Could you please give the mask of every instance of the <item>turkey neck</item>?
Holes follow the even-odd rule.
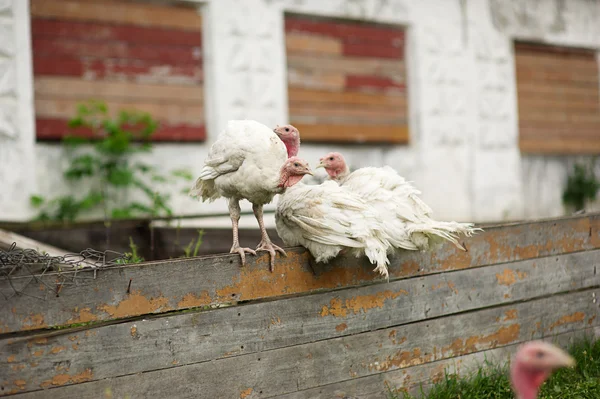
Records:
[[[288,156],[288,158],[296,156],[298,154],[300,143],[300,141],[299,136],[298,138],[286,140],[282,140],[286,148]]]
[[[512,382],[517,399],[537,399],[539,388],[540,386],[548,376],[548,373],[541,371],[528,369],[517,363],[511,371]]]
[[[285,189],[293,186],[302,180],[303,176],[304,175],[293,175],[288,172],[284,167],[281,171],[280,176],[278,187],[281,191],[281,192],[285,191]]]

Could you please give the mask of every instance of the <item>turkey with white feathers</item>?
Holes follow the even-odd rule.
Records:
[[[387,266],[389,262],[387,256],[389,244],[383,229],[383,223],[373,208],[358,196],[342,188],[335,182],[327,181],[319,185],[306,185],[298,181],[292,182],[279,197],[275,215],[277,233],[286,245],[291,246],[301,245],[307,249],[317,262],[326,262],[338,255],[341,251],[347,249],[357,257],[366,255],[372,264],[376,265],[375,271],[388,278]],[[295,157],[288,159],[292,167],[297,163],[300,171],[309,170],[307,162]]]
[[[480,229],[476,228],[470,223],[465,223],[437,221],[430,217],[432,209],[419,198],[420,192],[393,169],[388,166],[380,167],[364,167],[350,173],[349,169],[343,156],[337,152],[331,152],[320,159],[319,167],[324,167],[330,178],[346,190],[359,196],[376,209],[381,218],[386,221],[384,227],[393,248],[400,248],[408,250],[426,250],[429,246],[429,237],[436,236],[451,242],[462,251],[466,250],[458,241],[458,234],[469,236]]]
[[[233,244],[230,252],[240,254],[241,262],[245,266],[245,253],[256,255],[255,250],[239,246],[238,224],[240,216],[240,200],[245,199],[252,203],[253,211],[261,231],[261,240],[256,251],[267,251],[270,255],[270,270],[273,271],[276,252],[286,255],[285,251],[271,242],[263,221],[263,205],[271,202],[274,196],[284,190],[280,185],[280,170],[288,157],[297,153],[300,142],[298,130],[290,124],[272,129],[254,120],[230,120],[211,148],[200,175],[190,191],[190,196],[199,197],[204,201],[211,202],[221,197],[227,198],[233,233]]]

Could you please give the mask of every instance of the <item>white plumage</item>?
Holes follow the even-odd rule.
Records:
[[[436,236],[450,241],[460,249],[465,250],[463,246],[458,242],[458,235],[471,236],[476,230],[471,223],[464,223],[437,221],[431,218],[432,209],[419,198],[420,191],[398,174],[395,170],[388,166],[380,167],[365,167],[350,173],[342,155],[338,153],[331,153],[323,157],[319,166],[325,167],[331,178],[342,187],[352,193],[359,196],[376,209],[379,216],[385,221],[384,229],[393,247],[411,250],[426,250],[429,245],[429,237]]]
[[[271,267],[272,269],[276,250],[285,254],[282,249],[272,244],[264,227],[262,206],[272,201],[273,197],[283,189],[279,185],[280,169],[288,157],[286,146],[272,129],[258,122],[250,120],[231,120],[212,146],[199,177],[190,191],[190,196],[199,196],[202,200],[211,202],[220,197],[228,198],[233,230],[233,240],[232,253],[239,253],[244,265],[246,252],[255,254],[254,250],[239,247],[238,224],[240,213],[239,200],[246,199],[252,203],[254,212],[262,232],[262,240],[257,249],[268,251],[271,255]]]
[[[348,248],[357,256],[366,255],[372,263],[377,265],[375,270],[387,277],[388,275],[387,266],[389,262],[386,254],[389,244],[382,229],[382,222],[371,207],[360,198],[339,187],[337,183],[327,181],[320,185],[307,185],[300,183],[288,188],[280,195],[275,216],[277,232],[287,246],[301,245],[308,249],[317,262],[326,262],[340,253],[343,249]]]

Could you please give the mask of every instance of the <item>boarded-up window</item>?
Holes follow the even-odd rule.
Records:
[[[600,92],[598,64],[595,52],[584,50],[533,44],[516,43],[515,50],[519,121],[520,149],[525,153],[583,154],[600,153]]]
[[[403,28],[356,22],[292,15],[287,15],[285,21],[286,34],[288,95],[290,122],[299,128],[303,141],[374,142],[407,143],[408,139],[405,45]]]
[[[196,8],[176,6],[171,3],[162,5],[121,0],[31,0],[33,58],[37,138],[43,140],[58,140],[67,133],[67,120],[75,115],[76,104],[91,98],[106,101],[110,110],[133,109],[148,112],[161,123],[154,136],[154,140],[171,141],[202,141],[205,137],[203,102],[203,89],[201,20]]]

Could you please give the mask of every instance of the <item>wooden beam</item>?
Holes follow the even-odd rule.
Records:
[[[296,294],[315,293],[329,289],[369,284],[383,279],[372,272],[373,267],[367,260],[350,256],[337,258],[314,275],[310,268],[306,251],[297,248],[288,250],[288,258],[277,258],[275,274],[268,271],[268,254],[248,258],[246,267],[240,268],[238,255],[221,255],[119,266],[100,271],[97,280],[84,278],[93,276],[91,272],[79,272],[80,284],[63,289],[60,298],[48,297],[41,309],[39,300],[34,297],[45,294],[38,285],[29,285],[26,278],[0,279],[0,292],[13,293],[11,285],[26,286],[23,297],[10,299],[0,310],[0,327],[4,333],[40,329],[68,324],[80,318],[80,309],[89,309],[89,320],[105,321],[217,304],[264,299]],[[460,251],[450,243],[437,244],[430,252],[402,251],[390,258],[390,282],[399,279],[512,261],[564,254],[600,248],[600,214],[487,228],[485,232],[462,241],[469,251]],[[49,274],[38,277],[44,281],[53,282],[57,275]],[[157,284],[168,280],[170,284]]]
[[[0,249],[7,250],[11,247],[13,243],[16,243],[17,248],[24,249],[33,249],[41,253],[46,253],[51,256],[62,256],[68,253],[68,251],[45,244],[21,235],[0,228]]]
[[[117,377],[125,370],[131,374],[169,368],[176,359],[178,367],[218,359],[247,355],[351,335],[363,334],[378,329],[397,327],[399,332],[408,324],[499,305],[507,305],[570,291],[582,290],[600,285],[600,275],[594,273],[594,261],[600,254],[600,250],[571,254],[456,271],[343,290],[202,312],[189,312],[168,317],[133,321],[107,326],[93,326],[88,330],[69,329],[37,334],[28,338],[11,338],[0,341],[0,353],[12,358],[11,369],[7,371],[7,380],[25,380],[29,391],[56,377],[56,364],[69,363],[70,375],[85,373],[93,358],[93,380]],[[517,320],[529,317],[510,308],[501,318]],[[75,323],[88,320],[92,313],[83,307]],[[578,320],[578,325],[587,326],[588,319]],[[135,363],[128,357],[122,353],[135,354]],[[549,328],[548,333],[553,333],[558,326]],[[58,354],[54,348],[63,348]],[[29,366],[34,359],[36,367]],[[105,345],[114,341],[117,345]]]
[[[164,369],[135,374],[125,369],[126,376],[93,381],[97,357],[88,357],[88,370],[78,374],[58,367],[53,378],[42,382],[33,389],[52,388],[23,394],[21,398],[47,398],[49,394],[66,399],[99,398],[108,387],[115,397],[135,396],[144,397],[186,397],[209,398],[219,397],[236,398],[246,392],[255,392],[264,397],[283,395],[353,379],[372,376],[396,370],[405,370],[411,367],[515,344],[534,339],[583,330],[598,326],[597,307],[590,299],[596,289],[579,292],[471,312],[358,334],[304,344],[177,367],[179,361],[192,352],[186,339],[173,334],[155,335],[156,343],[165,340],[176,346],[183,342],[184,351],[171,349],[171,364]],[[134,340],[145,333],[142,321],[130,333],[129,340]],[[138,362],[138,353],[122,352],[118,357],[129,358],[131,364]],[[264,334],[277,329],[278,318],[263,328]],[[59,360],[66,349],[54,346],[51,350]],[[199,327],[205,325],[200,314],[196,322]],[[71,381],[79,384],[55,388]],[[9,385],[8,389],[20,390],[20,386]],[[115,342],[113,336],[104,345]],[[73,345],[77,345],[77,338],[73,337]],[[298,334],[307,334],[303,329]],[[32,341],[32,351],[36,343]]]

